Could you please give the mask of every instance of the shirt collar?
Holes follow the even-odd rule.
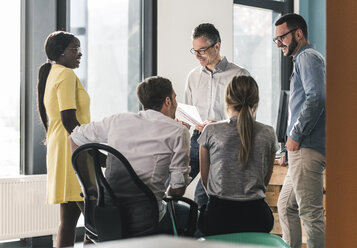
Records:
[[[219,71],[224,71],[226,68],[228,64],[228,61],[226,57],[224,56],[220,62],[216,65],[212,73],[221,72]],[[201,69],[201,71],[210,72],[207,68],[202,66]]]
[[[143,117],[143,118],[155,120],[162,119],[168,120],[166,119],[173,119],[169,117],[158,111],[150,109],[147,110],[139,111],[138,115]]]
[[[293,61],[294,63],[298,55],[304,51],[305,50],[309,48],[313,48],[314,47],[310,44],[308,44],[306,45],[299,50],[293,57]]]

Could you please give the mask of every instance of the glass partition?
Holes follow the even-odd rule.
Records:
[[[136,95],[136,86],[141,80],[141,0],[104,0],[100,1],[94,0],[78,0],[71,1],[70,12],[70,31],[76,35],[81,41],[82,51],[83,55],[80,68],[75,70],[78,76],[87,89],[91,99],[91,119],[95,121],[116,113],[125,112],[137,112],[139,109],[139,105]]]
[[[274,24],[280,14],[271,10],[235,4],[234,7],[234,62],[246,68],[258,83],[260,99],[257,115],[257,121],[276,127],[277,118],[281,85],[281,79],[280,52],[272,41],[274,34]]]
[[[0,177],[18,175],[20,172],[20,31],[20,15],[21,11],[20,4],[20,0],[15,0],[11,1],[1,1],[0,6],[1,11],[0,18],[0,28],[1,32],[0,47],[2,47],[0,66],[0,74],[2,78],[0,82],[0,149],[1,153],[0,168]]]

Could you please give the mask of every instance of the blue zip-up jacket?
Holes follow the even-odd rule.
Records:
[[[300,148],[311,148],[325,155],[325,121],[326,117],[325,104],[325,90],[326,86],[325,79],[325,61],[323,56],[310,45],[303,46],[293,58],[294,64],[293,72],[290,78],[289,120],[288,124],[287,133],[288,136],[295,141],[300,143]]]

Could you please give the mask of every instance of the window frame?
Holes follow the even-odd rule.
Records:
[[[21,69],[20,94],[20,175],[46,174],[46,147],[44,144],[45,136],[45,132],[37,113],[37,76],[39,67],[45,62],[46,58],[43,48],[43,43],[48,34],[56,30],[69,30],[70,18],[70,0],[59,0],[31,1],[21,0]],[[142,77],[146,77],[156,75],[157,69],[157,0],[141,0],[142,12],[142,30],[141,38],[142,42],[141,71]]]
[[[289,13],[293,13],[294,1],[294,0],[275,1],[273,0],[233,0],[233,4],[245,5],[246,6],[255,7],[265,9],[272,10],[283,15]],[[281,56],[281,83],[280,81],[281,86],[281,90],[290,90],[290,84],[289,80],[293,69],[293,65],[292,58],[290,57],[285,57],[282,53]]]
[[[158,5],[157,0],[143,0],[142,7],[143,5],[143,23],[142,28],[143,28],[142,32],[143,36],[142,39],[143,43],[142,56],[142,78],[146,78],[152,76],[157,76],[157,7]]]
[[[45,139],[45,132],[37,113],[37,80],[38,68],[45,62],[46,58],[43,49],[43,43],[48,34],[56,30],[56,0],[40,1],[31,1],[21,0],[21,69],[20,92],[20,175],[46,174],[46,148],[43,142]]]

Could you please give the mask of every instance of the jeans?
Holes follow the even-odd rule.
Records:
[[[199,145],[197,141],[198,137],[199,139],[200,134],[196,129],[191,137],[190,148],[190,164],[191,168],[190,177],[192,177],[192,180],[196,177],[199,172]]]
[[[301,219],[307,238],[307,247],[312,248],[321,248],[325,247],[325,221],[323,205],[323,172],[325,168],[325,158],[321,153],[309,148],[302,148],[298,151],[288,152],[289,158],[289,168],[285,179],[284,184],[279,196],[278,203],[279,218],[283,233],[283,239],[293,248],[301,247]]]
[[[199,172],[199,145],[197,141],[198,137],[199,139],[200,133],[196,130],[195,130],[191,138],[190,153],[190,164],[191,168],[190,177],[192,177],[192,180],[196,177]],[[194,194],[194,200],[198,205],[199,210],[203,205],[206,205],[208,201],[208,197],[205,190],[204,190],[201,179],[199,179]]]

